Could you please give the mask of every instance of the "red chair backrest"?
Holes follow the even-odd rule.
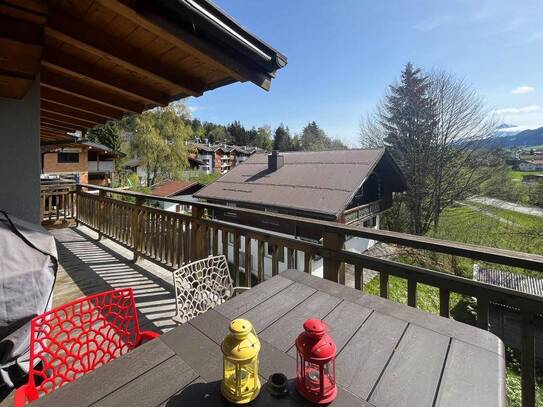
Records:
[[[36,317],[31,321],[31,348],[29,380],[29,390],[31,399],[47,394],[110,361],[126,353],[138,345],[140,338],[140,331],[132,288],[125,288],[102,293],[73,301]],[[42,366],[36,366],[40,361]]]

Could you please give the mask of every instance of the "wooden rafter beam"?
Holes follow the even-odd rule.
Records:
[[[104,123],[109,119],[104,117],[84,111],[72,108],[62,105],[44,100],[41,100],[40,106],[40,110],[43,112],[53,113],[59,115],[69,118],[73,118],[86,121],[90,124],[94,125]]]
[[[105,89],[100,89],[88,83],[82,82],[50,70],[44,67],[41,74],[41,85],[45,87],[72,95],[97,103],[123,111],[134,113],[140,113],[146,107],[142,104]]]
[[[70,130],[68,130],[54,127],[47,124],[41,123],[40,124],[40,131],[46,131],[44,132],[54,133],[66,137],[68,132],[73,132]]]
[[[193,55],[205,62],[228,74],[239,81],[251,81],[264,89],[269,90],[271,83],[270,78],[265,75],[254,72],[248,69],[234,57],[227,55],[219,48],[204,41],[196,35],[191,34],[171,22],[166,20],[153,10],[153,2],[141,1],[136,0],[131,2],[134,8],[128,6],[124,0],[95,0],[101,5],[119,14],[163,39]]]
[[[56,113],[47,111],[40,109],[40,116],[41,118],[54,120],[60,123],[62,123],[81,126],[87,128],[93,127],[98,123],[90,123],[87,121],[76,118],[63,116]]]
[[[82,126],[80,126],[64,123],[54,120],[45,118],[41,117],[43,118],[40,118],[40,124],[45,127],[55,129],[61,130],[65,130],[70,132],[74,132],[78,130],[81,131],[85,130],[86,128]]]
[[[44,24],[48,13],[48,6],[46,2],[42,0],[0,0],[0,14],[7,15],[40,24]]]
[[[122,109],[115,108],[91,101],[82,97],[42,86],[41,89],[41,101],[61,106],[77,112],[81,111],[87,113],[105,118],[106,119],[121,119],[123,115]]]
[[[59,13],[55,13],[49,17],[47,26],[45,31],[47,36],[76,47],[84,51],[113,62],[127,69],[176,89],[176,93],[181,92],[191,96],[198,96],[202,94],[205,87],[204,83],[195,78],[191,78],[179,71],[170,69],[162,64],[156,63],[141,51],[128,45],[120,39],[104,35],[96,28],[85,24],[81,21],[76,21]]]
[[[149,104],[162,106],[166,106],[170,101],[170,97],[139,81],[135,81],[125,76],[118,75],[99,67],[90,65],[74,56],[55,49],[46,49],[42,58],[42,65],[53,70],[65,75],[74,77],[108,89],[133,99],[137,99],[141,100],[143,104]]]

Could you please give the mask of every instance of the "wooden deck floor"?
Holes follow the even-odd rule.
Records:
[[[60,265],[57,276],[53,297],[53,306],[57,306],[81,297],[117,288],[133,287],[135,295],[142,329],[149,329],[159,332],[165,332],[177,325],[170,319],[175,313],[175,303],[173,282],[171,272],[145,260],[141,260],[136,263],[132,262],[132,253],[121,246],[107,239],[97,242],[97,234],[86,227],[81,226],[50,230],[56,239]]]

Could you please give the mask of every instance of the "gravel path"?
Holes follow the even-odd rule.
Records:
[[[516,203],[509,202],[494,198],[486,197],[473,197],[468,199],[468,201],[482,204],[508,210],[513,211],[524,214],[535,216],[543,217],[543,209],[535,207],[524,206]]]

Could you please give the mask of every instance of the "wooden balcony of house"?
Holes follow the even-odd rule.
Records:
[[[145,204],[149,201],[165,200],[179,203],[179,199],[161,198],[138,193],[88,185],[78,185],[73,191],[46,189],[44,221],[72,227],[51,229],[57,240],[61,266],[55,290],[55,303],[63,303],[78,297],[114,288],[130,286],[134,288],[144,327],[165,332],[176,325],[171,319],[175,309],[171,271],[195,260],[218,254],[226,254],[235,286],[255,287],[280,275],[280,251],[284,250],[288,279],[323,289],[329,295],[338,295],[338,303],[355,295],[350,291],[346,293],[339,287],[346,284],[345,265],[351,265],[354,271],[352,287],[362,295],[364,304],[371,304],[383,312],[436,332],[447,331],[453,343],[462,323],[454,322],[456,328],[444,328],[444,318],[451,318],[451,295],[458,294],[475,298],[476,305],[476,326],[483,330],[492,330],[488,310],[495,304],[508,307],[520,316],[521,326],[519,339],[522,369],[522,406],[535,406],[536,384],[535,379],[536,349],[543,346],[534,331],[543,311],[543,297],[496,286],[441,272],[343,250],[343,244],[348,236],[361,237],[408,248],[423,250],[540,272],[543,272],[543,256],[465,244],[304,218],[217,205],[195,201],[187,202],[192,208],[190,213],[167,212]],[[407,281],[407,305],[414,310],[363,293],[364,274],[370,271],[379,273],[380,297],[389,298],[389,280],[392,275]],[[437,289],[439,300],[439,317],[417,310],[417,291],[422,284]],[[324,259],[324,279],[331,281],[323,286],[303,279],[312,272],[312,261],[316,254]],[[482,336],[478,343],[483,349],[490,343],[499,358],[505,359],[503,344],[496,345],[490,337]],[[443,379],[444,365],[440,365],[432,395],[437,398]],[[491,386],[480,392],[493,391],[497,401],[504,395],[504,388]],[[450,351],[450,341],[441,363],[458,363],[447,359]],[[265,257],[271,254],[271,270],[265,270]],[[258,249],[256,259],[252,258],[250,247],[254,243]],[[262,302],[274,293],[259,294]],[[242,295],[236,303],[240,309],[250,309],[241,304]],[[283,311],[289,315],[297,312],[293,309]],[[488,366],[473,374],[484,374]],[[375,386],[381,378],[377,374]],[[302,239],[305,234],[313,239]],[[345,313],[344,318],[354,317]],[[273,283],[261,287],[273,287]]]

